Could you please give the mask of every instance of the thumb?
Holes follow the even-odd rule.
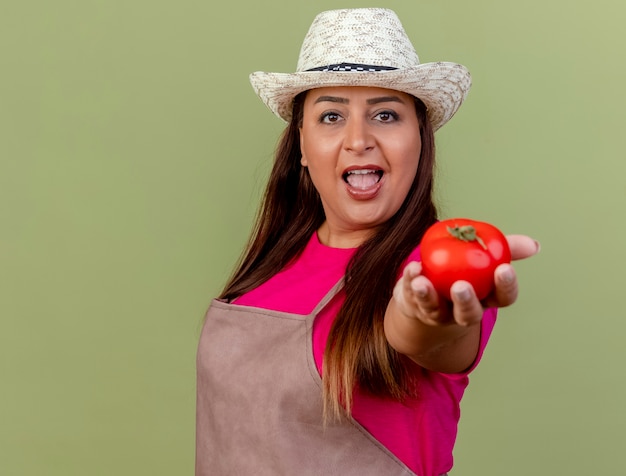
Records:
[[[508,235],[506,236],[511,252],[512,260],[519,260],[528,258],[533,256],[540,251],[540,243],[527,235]]]

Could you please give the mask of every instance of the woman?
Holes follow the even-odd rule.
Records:
[[[458,281],[451,287],[451,303],[438,296],[429,280],[420,274],[419,243],[426,229],[438,219],[433,201],[434,132],[452,117],[468,94],[471,76],[463,66],[450,63],[421,64],[395,13],[385,9],[352,9],[324,12],[317,16],[304,40],[296,74],[254,73],[250,78],[255,91],[275,114],[287,121],[255,229],[237,271],[208,311],[198,350],[197,475],[234,474],[369,474],[439,476],[451,469],[461,399],[471,370],[477,365],[495,322],[496,308],[515,302],[518,283],[511,265],[501,265],[495,272],[496,290],[481,303],[468,282]],[[539,246],[527,236],[510,236],[513,259],[525,258],[537,252]]]

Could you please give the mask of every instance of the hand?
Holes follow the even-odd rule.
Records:
[[[407,265],[401,278],[395,286],[393,294],[399,309],[405,315],[419,320],[428,325],[435,326],[454,324],[461,326],[469,326],[480,322],[485,307],[503,307],[511,305],[516,301],[518,294],[518,287],[517,278],[513,267],[509,264],[503,264],[497,267],[494,274],[495,288],[491,295],[482,302],[478,300],[471,285],[464,281],[456,281],[451,288],[451,303],[440,297],[429,280],[421,274],[421,263],[413,262]],[[540,248],[538,242],[525,235],[508,235],[507,240],[510,247],[513,260],[526,259],[538,253]]]

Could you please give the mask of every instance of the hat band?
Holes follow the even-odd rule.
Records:
[[[308,69],[305,71],[308,72],[320,71],[323,72],[349,71],[364,72],[376,72],[394,70],[398,69],[398,68],[387,66],[381,66],[360,64],[348,63],[341,63],[339,64],[334,64]]]

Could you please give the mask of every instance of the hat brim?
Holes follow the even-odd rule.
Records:
[[[374,72],[323,72],[319,71],[288,73],[255,72],[250,75],[250,81],[255,92],[273,113],[288,123],[291,119],[293,100],[298,94],[307,90],[324,87],[345,86],[361,86],[386,88],[408,93],[422,100],[428,108],[428,116],[435,131],[451,119],[465,99],[471,86],[471,77],[468,70],[463,65],[447,62],[423,63],[413,68]]]

